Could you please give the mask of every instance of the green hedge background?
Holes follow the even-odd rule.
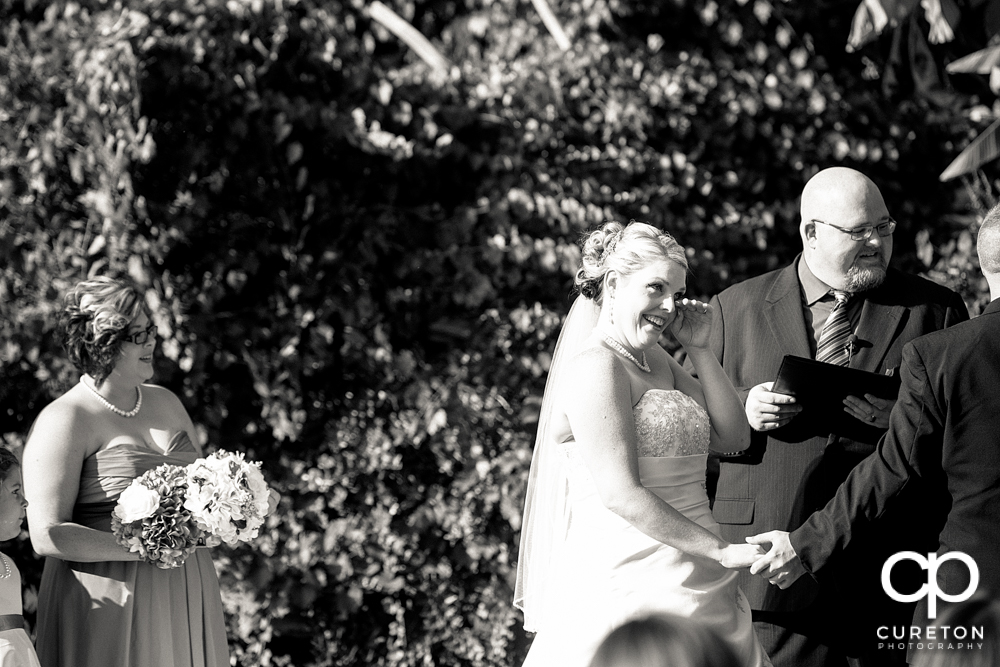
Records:
[[[943,65],[986,44],[994,29],[995,2],[965,1],[953,42],[928,45],[926,18],[916,10],[857,52],[844,50],[858,0],[562,0],[551,5],[573,44],[563,53],[525,0],[392,0],[386,4],[429,39],[450,65],[434,71],[370,16],[365,0],[23,0],[0,3],[0,434],[18,448],[38,410],[77,380],[53,335],[62,292],[84,276],[123,270],[147,287],[160,335],[156,380],[180,395],[208,446],[237,449],[260,461],[283,502],[253,547],[217,550],[236,665],[350,666],[519,665],[530,641],[511,602],[523,494],[546,367],[570,296],[581,232],[605,220],[645,220],[672,232],[690,249],[690,293],[703,299],[737,281],[785,264],[797,253],[797,196],[808,176],[835,163],[859,168],[878,182],[897,221],[895,264],[960,289],[975,313],[989,297],[977,271],[973,240],[978,216],[995,198],[992,165],[962,181],[938,182],[938,174],[1000,110],[985,76],[945,74]],[[33,620],[40,565],[24,536],[8,546],[24,572],[26,617]]]

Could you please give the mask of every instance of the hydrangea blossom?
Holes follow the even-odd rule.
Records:
[[[121,495],[112,515],[112,531],[119,544],[138,554],[146,561],[162,569],[168,569],[181,566],[204,540],[203,532],[183,505],[188,485],[185,467],[165,464],[148,471],[134,480]]]

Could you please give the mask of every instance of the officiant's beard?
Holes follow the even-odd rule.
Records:
[[[854,293],[862,292],[876,288],[883,282],[886,276],[886,270],[884,267],[872,268],[862,268],[857,266],[853,266],[846,272],[846,286],[848,291]]]

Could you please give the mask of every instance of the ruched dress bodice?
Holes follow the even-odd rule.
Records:
[[[626,620],[649,613],[667,612],[703,621],[730,643],[746,667],[770,665],[753,632],[748,605],[736,585],[736,573],[709,559],[690,555],[653,539],[603,505],[594,478],[573,440],[562,444],[568,465],[570,521],[566,544],[566,567],[561,570],[558,584],[563,605],[550,627],[541,627],[523,667],[561,664],[566,667],[585,667],[603,636]],[[719,536],[719,527],[712,516],[704,483],[711,429],[708,413],[695,400],[680,391],[655,389],[646,391],[633,407],[640,483],[686,517]]]
[[[230,664],[219,584],[209,549],[198,549],[181,567],[164,570],[148,563],[132,561],[76,562],[47,557],[39,592],[37,638],[36,643],[42,667],[104,667],[111,665],[126,667],[224,667]],[[201,456],[186,433],[181,430],[172,437],[164,453],[138,443],[103,448],[83,461],[77,499],[73,512],[74,523],[111,533],[111,514],[121,493],[136,477],[162,464],[187,465]]]
[[[111,532],[111,514],[121,493],[130,485],[133,480],[146,472],[163,464],[185,466],[195,461],[200,455],[185,431],[179,431],[171,438],[164,452],[156,451],[145,445],[137,444],[124,444],[102,449],[85,459],[81,472],[79,491],[74,509],[74,522],[106,532]]]

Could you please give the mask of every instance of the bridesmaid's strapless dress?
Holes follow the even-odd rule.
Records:
[[[80,563],[47,557],[39,592],[36,645],[41,667],[228,667],[230,663],[221,595],[216,573],[209,549],[199,549],[179,568],[164,570],[143,562],[131,561]],[[187,465],[200,456],[187,434],[180,431],[170,442],[165,454],[141,445],[116,446],[100,450],[84,461],[73,521],[101,531],[111,532],[111,513],[121,492],[139,475],[162,464]]]

